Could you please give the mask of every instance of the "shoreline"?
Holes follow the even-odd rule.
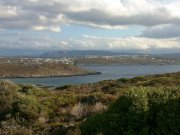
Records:
[[[53,75],[47,76],[49,75],[41,76],[28,76],[30,77],[26,76],[21,76],[7,77],[0,77],[0,79],[9,79],[22,78],[26,78],[24,79],[29,78],[52,78],[65,77],[81,76],[95,75],[99,75],[103,73],[99,72],[92,72],[90,73],[79,74],[69,75],[59,75],[55,76],[57,75]]]
[[[168,66],[175,65],[180,65],[180,63],[172,64],[167,63],[165,64],[78,64],[75,66],[163,66],[170,65]]]

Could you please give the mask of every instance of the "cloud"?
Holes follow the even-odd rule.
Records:
[[[163,26],[158,26],[145,29],[142,33],[141,35],[142,37],[157,38],[167,38],[180,37],[180,25],[161,25]]]
[[[157,50],[166,50],[168,53],[168,50],[173,50],[176,52],[180,51],[180,38],[178,37],[174,38],[162,39],[157,39],[142,37],[136,37],[132,36],[119,38],[105,38],[99,37],[92,35],[82,35],[82,37],[78,39],[73,39],[59,40],[61,39],[51,37],[45,34],[41,35],[34,34],[33,32],[30,36],[30,34],[18,33],[12,33],[8,34],[0,34],[0,50],[23,50],[21,49],[28,50],[33,50],[46,52],[50,51],[63,50],[75,50],[79,49],[84,50],[115,50],[124,51],[131,50],[132,52],[136,50],[144,51]]]
[[[1,9],[0,18],[0,29],[22,29],[45,30],[50,30],[55,32],[59,32],[61,25],[71,23],[87,25],[87,26],[94,27],[109,29],[121,29],[126,27],[130,25],[139,25],[148,27],[153,26],[168,24],[175,24],[180,25],[180,1],[174,0],[168,3],[161,1],[157,2],[156,0],[103,0],[99,1],[93,0],[64,0],[66,1],[58,0],[52,0],[48,1],[40,0],[0,0],[0,11]]]
[[[76,46],[77,48],[88,49],[93,49],[95,48],[100,50],[104,49],[115,50],[145,50],[160,49],[164,49],[179,48],[180,50],[180,38],[161,39],[154,39],[142,37],[135,37],[117,38],[102,38],[90,35],[83,35],[83,39],[79,40],[73,40],[68,43],[72,46],[71,47],[70,49],[75,49],[72,47]]]
[[[6,6],[4,6],[0,5],[0,12],[1,10],[0,14],[0,18],[8,18],[13,17],[17,15],[17,11],[16,7]],[[5,11],[7,12],[4,12]]]
[[[33,26],[32,28],[35,30],[46,30],[54,32],[60,32],[61,30],[62,29],[58,26],[53,26],[49,27],[43,26]]]
[[[65,48],[68,44],[67,42],[59,40],[54,40],[56,39],[51,38],[47,35],[44,34],[39,36],[39,35],[34,34],[30,35],[28,34],[14,33],[10,34],[8,33],[6,34],[2,34],[0,37],[0,50],[14,50],[21,49],[28,50],[45,51],[60,50]]]
[[[180,47],[180,0],[106,0],[48,0],[0,0],[0,49],[19,49],[42,50],[46,51],[53,50],[76,49],[96,49],[100,50],[104,49],[115,50],[138,50],[171,49],[178,51]],[[62,25],[75,24],[104,29],[126,29],[130,26],[136,25],[141,26],[144,30],[141,35],[137,37],[133,36],[122,38],[103,38],[92,35],[84,35],[83,37],[76,39],[70,39],[62,40],[58,39],[58,35],[54,35],[55,38],[42,35],[41,36],[33,35],[29,35],[30,31],[28,30],[50,32],[60,32]],[[13,30],[17,31],[22,30],[27,33],[23,35],[10,33],[6,34],[6,30]]]

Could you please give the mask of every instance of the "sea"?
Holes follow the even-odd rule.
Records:
[[[141,76],[150,75],[167,73],[176,72],[180,71],[180,65],[149,65],[134,65],[130,66],[114,65],[82,65],[78,67],[93,71],[101,72],[101,74],[95,75],[78,76],[64,77],[60,77],[40,78],[19,78],[7,79],[9,80],[16,83],[21,84],[30,84],[48,86],[53,87],[57,87],[67,85],[73,85],[91,83],[98,82],[103,80],[107,80],[123,78],[132,78],[137,76]]]

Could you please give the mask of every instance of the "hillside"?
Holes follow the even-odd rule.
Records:
[[[93,72],[81,69],[78,67],[72,64],[72,62],[68,59],[51,59],[33,58],[0,58],[0,78],[6,78],[33,77],[49,77],[68,76],[81,75],[98,74],[95,72]]]
[[[0,81],[0,134],[5,135],[15,135],[19,134],[28,135],[32,135],[36,134],[40,135],[44,134],[53,135],[98,135],[96,134],[106,135],[113,134],[111,135],[124,134],[130,135],[133,134],[162,134],[166,133],[174,135],[179,133],[180,117],[179,118],[180,108],[180,72],[176,73],[172,73],[160,75],[146,76],[145,77],[141,76],[130,79],[122,78],[123,79],[104,81],[92,84],[74,85],[70,86],[70,85],[59,87],[53,90],[48,90],[34,86],[28,85],[18,85],[8,81]]]
[[[180,59],[179,57],[175,58],[175,57],[160,55],[162,56],[154,55],[155,56],[151,55],[115,55],[113,56],[88,56],[80,58],[76,58],[75,60],[75,64],[84,65],[91,65],[95,64],[102,65],[100,64],[107,65],[115,64],[122,65],[173,65],[180,64]]]
[[[58,51],[46,53],[42,54],[41,57],[50,58],[72,58],[72,60],[75,64],[84,65],[103,64],[110,64],[129,65],[173,65],[180,64],[180,55],[179,53],[161,54],[151,54],[137,53],[133,53],[113,51],[93,50],[67,50],[65,51]]]

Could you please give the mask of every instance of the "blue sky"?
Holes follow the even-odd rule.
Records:
[[[1,0],[0,3],[0,55],[10,55],[22,53],[24,55],[32,54],[30,55],[46,52],[60,50],[114,50],[122,51],[131,50],[133,53],[136,49],[142,52],[151,52],[155,51],[161,53],[161,49],[164,52],[180,52],[180,1],[178,0],[103,0],[99,1],[95,0],[51,0],[47,1],[41,0]]]
[[[142,30],[144,29],[143,27],[135,26],[131,26],[126,29],[121,30],[117,29],[116,30],[106,29],[94,28],[85,26],[77,25],[70,25],[68,26],[64,26],[62,27],[62,31],[63,32],[59,33],[59,37],[62,38],[66,39],[67,38],[80,38],[84,35],[93,35],[99,37],[107,37],[105,38],[112,37],[116,37],[116,38],[120,37],[135,36],[140,35]]]

